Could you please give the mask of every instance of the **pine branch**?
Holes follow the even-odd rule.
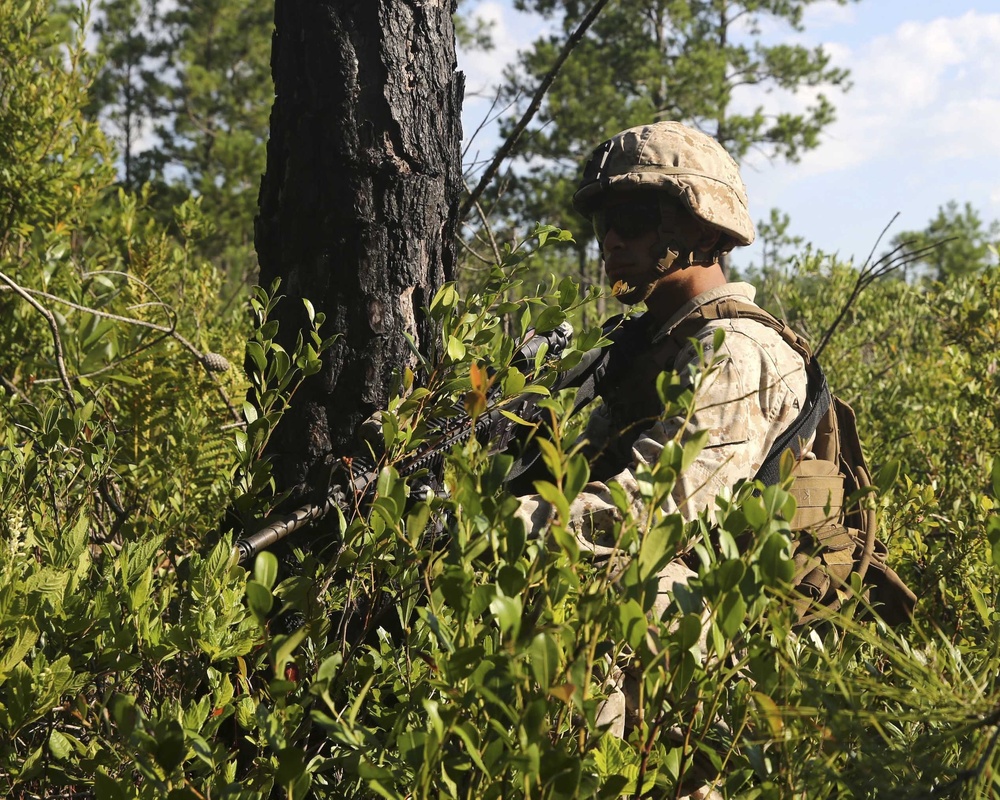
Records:
[[[606,6],[609,0],[597,0],[575,30],[567,39],[554,65],[545,76],[537,88],[529,106],[496,154],[473,191],[464,201],[459,212],[459,219],[464,219],[495,177],[501,164],[506,160],[539,109],[544,98],[568,57],[577,46],[602,9]]]
[[[818,358],[821,354],[855,302],[864,290],[873,283],[889,274],[918,261],[927,254],[949,242],[956,237],[945,238],[917,248],[910,249],[914,241],[905,241],[873,261],[874,252],[887,232],[900,214],[896,213],[877,238],[869,254],[859,272],[855,285],[836,318],[824,333],[813,353]]]

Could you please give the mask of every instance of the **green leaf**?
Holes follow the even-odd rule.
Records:
[[[490,609],[496,619],[503,634],[511,639],[516,639],[520,631],[523,609],[521,597],[507,597],[497,596],[490,604]]]
[[[251,358],[259,373],[264,373],[267,365],[267,360],[262,346],[258,342],[251,341],[246,344],[247,355]]]
[[[454,726],[453,730],[456,733],[466,746],[466,751],[476,767],[485,775],[489,776],[490,772],[486,767],[481,757],[479,750],[480,746],[479,739],[479,732],[471,722],[467,720]]]
[[[63,761],[68,760],[73,753],[73,748],[68,738],[57,729],[53,729],[50,734],[48,742],[49,750],[56,759]]]
[[[618,604],[617,611],[619,622],[621,626],[622,637],[633,649],[637,649],[641,644],[647,632],[649,624],[648,620],[639,603],[632,598]]]
[[[306,771],[306,762],[305,753],[298,747],[285,747],[277,752],[278,766],[275,775],[277,782],[284,786],[291,784],[299,778]]]
[[[543,689],[548,690],[554,681],[560,666],[560,650],[554,638],[547,633],[543,632],[536,635],[532,640],[528,648],[527,653],[530,666],[535,678]]]
[[[566,315],[564,311],[557,306],[549,306],[542,311],[535,320],[535,328],[540,333],[545,333],[553,330],[566,320]]]
[[[996,570],[1000,572],[1000,515],[994,515],[988,520],[986,532],[987,538],[990,545],[990,551],[993,565]],[[0,675],[2,675],[2,664],[0,664]]]
[[[683,524],[679,515],[671,515],[663,520],[660,524],[650,529],[642,538],[640,546],[638,559],[639,573],[642,580],[647,580],[658,572],[676,556],[676,546]]]
[[[739,631],[746,616],[746,605],[743,597],[739,592],[735,591],[727,594],[724,598],[719,612],[718,623],[723,634],[728,639],[732,639]]]
[[[268,551],[261,551],[256,557],[254,565],[254,580],[268,590],[272,590],[277,578],[279,565],[277,557],[272,553]]]
[[[690,437],[684,444],[679,473],[683,474],[699,456],[704,448],[712,431],[706,430],[702,430]]]
[[[293,653],[306,637],[309,631],[307,626],[303,625],[288,636],[275,636],[272,651],[273,655],[274,673],[278,676],[284,675],[286,664],[292,660]]]
[[[467,351],[464,343],[458,338],[454,336],[449,336],[447,344],[447,354],[451,360],[457,362],[464,359]]]
[[[246,594],[249,606],[252,612],[259,621],[263,621],[270,611],[273,606],[274,599],[270,589],[266,586],[253,580],[247,582],[246,589]]]
[[[570,503],[577,497],[589,480],[589,464],[586,458],[581,454],[577,453],[567,461],[564,485],[564,495]]]
[[[968,588],[972,597],[976,610],[983,622],[989,625],[991,615],[983,594],[974,584],[968,584]]]
[[[569,504],[561,491],[553,484],[547,481],[536,481],[534,486],[539,495],[546,501],[556,508],[559,520],[564,524],[567,523],[570,517]]]
[[[19,622],[19,626],[24,625],[18,631],[14,642],[0,660],[0,682],[4,679],[9,671],[16,665],[21,662],[34,646],[40,635],[33,622]]]
[[[431,304],[431,314],[434,318],[439,319],[443,318],[445,314],[457,305],[459,299],[454,282],[447,283],[438,290]]]
[[[95,778],[95,787],[98,800],[127,800],[129,795],[126,792],[116,780],[108,776],[102,769],[98,769]]]
[[[506,374],[502,383],[502,391],[505,396],[512,396],[519,395],[523,390],[526,384],[526,379],[523,373],[515,367],[511,367]]]
[[[181,765],[185,758],[187,748],[185,743],[183,731],[179,723],[173,719],[163,721],[157,728],[154,736],[155,744],[153,751],[154,757],[167,775],[171,775],[175,769]]]
[[[888,492],[897,481],[901,470],[901,461],[894,459],[886,462],[874,477],[874,483],[878,487],[880,494],[884,494]]]
[[[789,540],[783,535],[779,533],[772,533],[767,538],[761,548],[759,559],[759,563],[762,573],[770,585],[790,582],[794,574],[794,563],[790,558],[791,548]]]
[[[683,616],[677,626],[676,630],[673,634],[678,647],[685,651],[689,650],[699,643],[702,635],[703,624],[702,615],[694,613],[688,613]]]

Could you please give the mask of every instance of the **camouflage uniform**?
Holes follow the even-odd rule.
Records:
[[[611,475],[597,474],[571,504],[569,524],[582,550],[601,562],[624,555],[614,546],[614,525],[622,517],[613,502],[608,483],[614,481],[626,491],[634,518],[645,512],[635,471],[640,464],[655,466],[665,443],[678,438],[682,443],[699,431],[711,432],[702,452],[680,476],[661,510],[666,514],[677,512],[688,521],[705,509],[712,510],[716,495],[725,495],[738,480],[755,476],[778,436],[793,423],[806,399],[807,376],[804,361],[774,330],[749,319],[723,319],[707,323],[695,337],[705,354],[700,358],[694,344],[671,342],[671,334],[692,311],[703,305],[732,299],[752,303],[756,290],[746,283],[731,283],[698,295],[651,337],[650,350],[672,346],[677,355],[670,367],[690,386],[703,360],[716,362],[695,394],[695,410],[689,420],[681,417],[660,418],[633,437],[618,435],[628,422],[619,418],[613,396],[593,412],[585,436],[596,453],[628,449],[626,467]],[[608,696],[597,718],[620,738],[625,736],[626,720],[637,716],[636,682],[616,665],[609,665]],[[662,619],[677,585],[684,585],[695,573],[679,558],[660,571],[658,594],[652,613]],[[522,497],[519,512],[530,532],[540,532],[548,522],[552,509],[538,495]],[[720,353],[711,352],[716,328],[726,331]],[[650,388],[618,386],[624,397]]]
[[[714,355],[716,365],[699,388],[695,399],[696,409],[689,421],[677,416],[658,420],[630,441],[621,441],[613,397],[593,412],[585,437],[596,451],[630,448],[630,463],[615,475],[597,476],[571,504],[569,525],[578,537],[581,547],[599,559],[614,556],[613,526],[621,518],[606,484],[612,480],[624,489],[631,502],[633,515],[644,511],[636,478],[638,464],[655,465],[665,443],[679,437],[681,443],[698,431],[709,431],[709,438],[700,455],[677,480],[674,490],[662,508],[665,514],[680,512],[685,521],[695,518],[701,510],[711,508],[717,495],[726,493],[739,479],[752,477],[760,467],[778,435],[792,424],[806,399],[806,373],[804,361],[771,329],[748,319],[725,319],[707,323],[696,337],[708,359],[713,358],[712,349],[715,328],[722,328],[726,334],[720,353]],[[687,304],[651,338],[650,349],[666,346],[674,329],[697,307],[731,298],[752,303],[756,290],[746,283],[731,283],[703,293]],[[534,495],[521,498],[519,513],[533,531],[546,525],[550,509],[542,499]],[[693,343],[683,345],[671,367],[689,386],[700,361]],[[623,395],[643,387],[619,387]]]
[[[778,436],[794,422],[808,395],[805,361],[774,330],[752,319],[726,318],[710,321],[693,333],[685,322],[696,308],[734,301],[752,304],[756,290],[745,283],[729,283],[699,294],[675,312],[663,326],[638,337],[637,352],[628,354],[635,365],[653,364],[658,369],[627,369],[615,387],[601,386],[603,405],[592,414],[586,433],[591,453],[606,455],[593,461],[592,480],[571,504],[569,524],[583,550],[599,561],[626,557],[614,544],[614,525],[621,520],[608,485],[615,482],[625,491],[636,519],[645,513],[636,471],[642,465],[655,466],[666,443],[676,439],[683,443],[700,431],[710,432],[703,451],[678,479],[661,512],[692,520],[741,479],[754,477]],[[595,231],[606,200],[617,193],[656,192],[685,208],[698,221],[721,234],[713,254],[691,252],[671,240],[666,223],[660,224],[656,256],[661,273],[716,264],[721,253],[753,241],[754,231],[738,166],[717,142],[677,122],[662,122],[625,130],[598,147],[589,159],[573,203],[582,214],[594,215]],[[659,371],[672,371],[691,386],[704,360],[715,364],[696,389],[694,413],[689,418],[665,417],[654,393],[652,413],[635,414],[634,397],[649,398]],[[609,664],[606,700],[597,720],[619,736],[625,735],[626,719],[638,716],[636,684],[625,669]],[[678,559],[659,573],[659,596],[651,613],[662,619],[676,587],[695,574]],[[537,495],[522,497],[518,513],[530,532],[540,532],[548,523],[552,508]],[[711,352],[717,327],[726,333],[719,353]],[[691,796],[718,797],[708,786]],[[686,339],[693,334],[704,354]]]

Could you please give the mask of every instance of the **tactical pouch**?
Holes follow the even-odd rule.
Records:
[[[912,619],[917,597],[892,568],[887,565],[887,547],[880,539],[874,539],[874,548],[865,579],[869,587],[865,597],[876,610],[879,616],[890,626],[900,625]]]
[[[798,596],[795,601],[796,611],[803,622],[811,607],[819,605],[836,610],[842,603],[842,598],[838,590],[846,585],[855,566],[856,539],[859,532],[839,524],[833,523],[814,530],[803,530],[799,532],[793,556],[796,569],[792,582],[793,588]]]

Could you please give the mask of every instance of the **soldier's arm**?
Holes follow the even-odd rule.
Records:
[[[727,338],[715,369],[704,378],[695,396],[695,411],[689,419],[674,416],[656,421],[638,435],[631,447],[631,462],[608,481],[592,481],[571,505],[570,527],[577,533],[581,545],[599,555],[610,553],[613,546],[611,532],[620,515],[607,485],[612,481],[620,485],[629,499],[633,516],[646,512],[639,488],[637,473],[643,465],[655,465],[667,442],[677,440],[683,444],[699,431],[708,431],[708,439],[702,452],[677,480],[672,492],[661,505],[662,513],[680,512],[685,520],[693,519],[700,511],[713,505],[716,496],[730,489],[740,478],[752,478],[777,435],[792,421],[805,394],[805,372],[800,359],[786,347],[783,352],[764,336],[750,336],[740,323],[727,326]],[[537,496],[522,497],[520,513],[531,531],[547,524],[550,508]],[[688,375],[687,366],[698,362],[693,347],[681,352],[678,365],[681,375]],[[711,347],[711,331],[701,341]]]

